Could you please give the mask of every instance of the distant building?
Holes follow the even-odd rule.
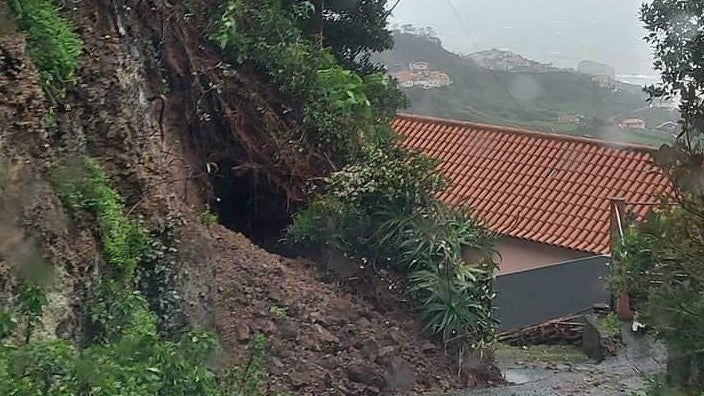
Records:
[[[592,77],[592,81],[599,86],[603,88],[610,88],[615,86],[615,80],[609,76],[607,75],[598,75]]]
[[[402,83],[408,81],[413,81],[414,77],[413,73],[409,71],[399,71],[392,74],[392,76],[400,83]]]
[[[644,120],[637,118],[633,118],[631,119],[626,119],[620,122],[619,127],[623,129],[636,129],[641,130],[646,129],[646,123]]]
[[[451,85],[451,80],[448,74],[445,73],[440,71],[430,71],[429,74],[430,77],[429,80],[437,83],[438,86],[447,86]]]
[[[578,116],[573,114],[562,114],[558,116],[558,121],[559,123],[568,124],[579,124],[581,121],[581,117]]]
[[[429,67],[428,62],[422,61],[410,63],[409,66],[409,70],[405,70],[392,73],[392,75],[398,82],[400,87],[404,88],[419,87],[426,89],[436,88],[451,85],[452,82],[448,74],[441,71],[430,70]]]
[[[545,64],[534,61],[509,51],[496,49],[492,49],[465,55],[464,57],[472,60],[481,67],[492,70],[503,71],[530,71],[537,72],[549,70],[553,68],[553,64]]]
[[[412,72],[423,71],[427,71],[429,70],[429,66],[428,62],[424,61],[418,61],[411,63],[409,66],[409,70]]]

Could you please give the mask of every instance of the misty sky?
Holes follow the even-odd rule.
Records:
[[[456,52],[465,53],[494,48],[507,49],[539,61],[554,62],[557,66],[575,68],[580,60],[588,59],[608,63],[617,69],[617,74],[653,74],[650,47],[641,39],[647,34],[638,18],[638,13],[643,0],[402,0],[393,15],[392,23],[410,23],[416,26],[433,26],[447,48]],[[456,16],[448,2],[452,4],[457,12]]]

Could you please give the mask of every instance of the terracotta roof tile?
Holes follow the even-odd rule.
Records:
[[[670,193],[671,187],[667,179],[652,163],[651,148],[495,126],[409,115],[400,115],[391,123],[394,129],[406,137],[403,145],[423,151],[441,160],[440,168],[450,181],[448,189],[440,194],[440,198],[452,204],[468,204],[494,231],[511,236],[598,254],[605,254],[609,252],[610,198],[622,198],[635,201],[653,201],[662,193]],[[644,215],[648,208],[639,208],[638,213]]]

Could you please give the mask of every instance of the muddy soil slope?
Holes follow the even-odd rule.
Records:
[[[175,285],[190,326],[217,330],[232,361],[243,362],[247,343],[257,332],[269,336],[269,363],[273,388],[288,389],[299,395],[341,395],[410,394],[476,385],[478,378],[467,370],[459,377],[453,359],[420,335],[420,329],[406,307],[396,305],[397,312],[378,312],[370,303],[321,281],[312,263],[279,257],[256,247],[242,235],[217,225],[208,227],[198,220],[213,187],[207,177],[207,145],[196,148],[192,144],[210,133],[231,136],[245,136],[253,114],[240,113],[238,123],[198,118],[201,104],[217,98],[203,96],[210,82],[221,77],[217,56],[176,6],[160,1],[97,0],[73,3],[65,11],[86,44],[76,83],[67,90],[66,106],[55,109],[56,125],[47,125],[47,111],[36,71],[28,61],[23,38],[18,35],[0,37],[0,150],[8,172],[3,177],[0,223],[13,225],[0,229],[2,255],[33,251],[55,266],[57,276],[44,323],[45,333],[80,340],[89,288],[101,266],[99,250],[89,219],[69,218],[48,181],[54,163],[86,155],[98,158],[125,199],[131,215],[142,217],[150,230],[160,230],[165,224],[177,222],[181,231]],[[262,98],[256,82],[242,83],[243,91],[253,89],[251,97]],[[10,272],[9,264],[0,260],[0,274]]]

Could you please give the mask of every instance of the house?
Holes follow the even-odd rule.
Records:
[[[417,61],[410,64],[409,65],[409,70],[412,72],[419,72],[428,71],[429,69],[429,63],[425,61]]]
[[[500,235],[497,247],[502,257],[500,273],[519,271],[610,253],[610,198],[623,198],[630,202],[651,202],[661,193],[670,190],[669,180],[652,163],[651,148],[503,127],[409,115],[399,115],[392,124],[393,128],[406,138],[403,144],[408,147],[421,150],[441,161],[441,168],[451,183],[439,198],[453,205],[466,203],[491,229]],[[648,208],[639,208],[639,215],[644,215]]]
[[[420,61],[409,64],[409,70],[398,71],[391,74],[398,82],[400,87],[405,88],[410,88],[415,86],[427,89],[442,87],[450,85],[452,82],[448,74],[441,71],[430,70],[428,62],[423,61]]]
[[[429,80],[439,87],[448,86],[452,83],[450,78],[448,74],[440,71],[430,71],[429,74]]]
[[[611,88],[615,87],[615,82],[613,78],[611,76],[607,75],[596,75],[592,77],[592,81],[597,85],[600,87],[605,88]]]
[[[409,87],[413,87],[414,83],[414,74],[409,71],[399,71],[392,74],[392,76],[398,81],[399,85],[399,86],[409,88]]]
[[[581,121],[581,117],[577,115],[571,114],[562,114],[558,116],[558,121],[559,123],[568,124],[579,124]]]
[[[633,118],[629,119],[625,119],[619,123],[619,128],[624,129],[634,129],[641,130],[646,129],[646,123],[644,120],[637,118]]]

